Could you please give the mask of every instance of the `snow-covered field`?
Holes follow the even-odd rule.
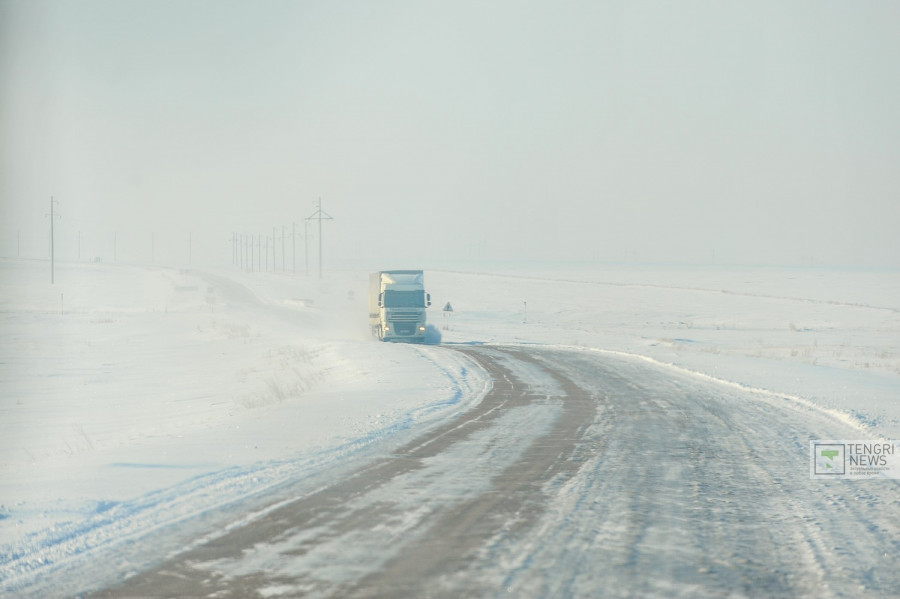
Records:
[[[367,329],[366,272],[330,274],[322,281],[301,276],[75,263],[57,265],[56,284],[51,287],[47,262],[2,260],[0,269],[0,592],[27,589],[34,581],[79,571],[82,558],[109,549],[139,555],[140,547],[128,541],[262,493],[277,493],[280,484],[300,478],[332,480],[360,459],[459,413],[481,397],[490,381],[464,356],[440,347],[381,344],[370,340]],[[860,436],[900,438],[900,274],[894,272],[603,266],[561,269],[537,268],[427,271],[426,282],[435,304],[429,315],[445,343],[538,343],[641,356],[687,375],[764,391],[777,397],[831,411],[860,429]],[[452,315],[440,310],[451,301]]]
[[[640,356],[698,374],[756,389],[762,389],[842,412],[877,435],[900,438],[900,273],[889,271],[857,272],[809,269],[618,266],[570,269],[484,272],[432,272],[428,283],[435,298],[452,298],[451,332],[443,340],[558,344],[597,349]]]

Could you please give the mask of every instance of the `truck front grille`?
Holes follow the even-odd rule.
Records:
[[[394,311],[391,315],[390,319],[395,322],[400,322],[405,321],[410,322],[415,322],[419,320],[420,316],[419,312],[398,312]]]

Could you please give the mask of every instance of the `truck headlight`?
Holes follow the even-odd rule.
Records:
[[[419,331],[424,332],[426,329],[427,328],[423,325],[422,325],[418,327]]]

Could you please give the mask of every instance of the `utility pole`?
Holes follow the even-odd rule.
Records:
[[[322,202],[320,197],[317,204],[317,209],[314,214],[307,218],[307,221],[315,219],[318,220],[319,234],[319,278],[322,278],[323,263],[322,248],[322,220],[333,220],[333,218],[322,210]]]
[[[304,247],[305,269],[305,273],[307,277],[309,276],[308,241],[308,230],[309,218],[304,221]]]
[[[51,196],[50,205],[50,244],[51,266],[51,284],[55,284],[55,258],[54,235],[54,221],[55,217],[54,210],[54,201],[53,196]]]
[[[54,201],[51,195],[50,210],[50,220],[51,262],[51,284],[55,284],[55,259],[54,236]]]

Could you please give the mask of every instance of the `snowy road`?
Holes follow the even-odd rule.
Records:
[[[170,558],[155,570],[137,575],[97,596],[333,597],[580,596],[893,596],[900,587],[900,485],[895,481],[821,481],[808,478],[808,441],[812,438],[860,438],[861,432],[826,412],[770,394],[757,394],[640,361],[591,351],[534,346],[510,347],[458,346],[492,375],[493,387],[478,406],[331,485],[303,491],[264,510],[259,517]]]

